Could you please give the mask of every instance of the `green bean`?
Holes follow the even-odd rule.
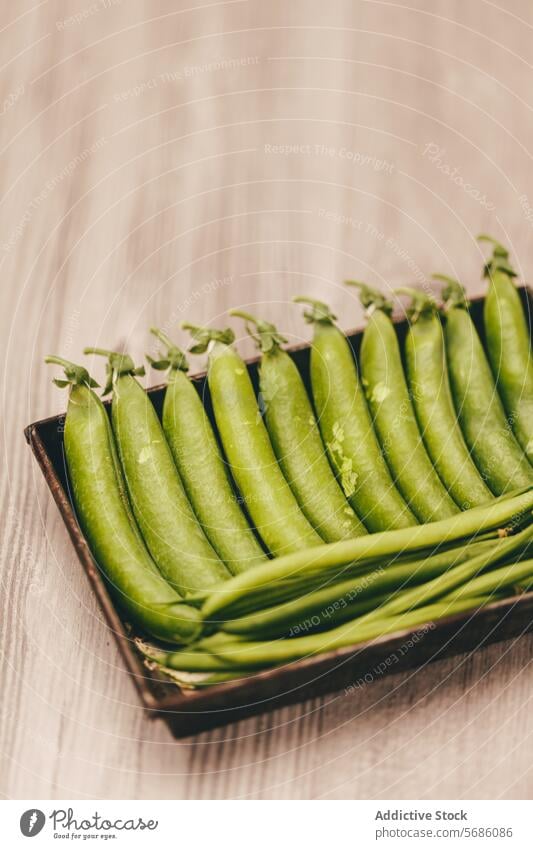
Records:
[[[264,600],[269,598],[272,591],[278,591],[285,581],[305,580],[320,575],[325,581],[330,574],[338,574],[339,567],[344,566],[346,578],[370,560],[383,560],[387,557],[395,557],[400,553],[405,556],[456,541],[473,538],[490,530],[505,527],[533,509],[533,488],[529,487],[523,494],[494,501],[458,514],[449,519],[410,528],[382,532],[351,540],[328,544],[286,555],[237,577],[213,589],[201,608],[205,620],[231,618],[232,608],[246,597],[248,605],[256,604],[264,606]],[[276,600],[281,601],[280,592]]]
[[[209,348],[208,369],[208,383],[219,436],[237,486],[256,529],[266,546],[274,556],[297,551],[323,542],[301,510],[279,466],[258,407],[252,383],[246,365],[231,345],[234,339],[233,331],[219,331],[195,327],[186,323],[182,327],[190,330],[197,341],[191,352],[201,353]]]
[[[458,505],[463,509],[485,503],[491,499],[492,494],[482,479],[470,455],[457,420],[447,370],[444,336],[436,302],[424,292],[403,288],[396,292],[411,295],[412,303],[408,311],[410,324],[406,337],[404,351],[409,389],[421,433],[428,453],[442,481]]]
[[[226,643],[218,642],[211,648],[208,637],[191,650],[186,648],[165,656],[164,664],[172,668],[195,671],[198,667],[206,671],[211,669],[220,671],[235,668],[258,669],[287,663],[317,654],[329,652],[401,633],[420,625],[424,625],[474,609],[490,601],[490,597],[474,598],[468,597],[453,601],[441,600],[391,618],[375,619],[368,621],[363,617],[344,624],[333,630],[292,639],[258,642],[233,641],[229,639]]]
[[[387,567],[387,574],[393,566],[412,561],[412,556],[404,555],[400,552],[384,557],[365,557],[361,563],[353,565],[339,565],[336,570],[328,572],[325,578],[319,570],[311,574],[304,572],[297,572],[292,576],[276,583],[270,584],[264,594],[264,599],[258,598],[255,593],[241,595],[238,601],[231,605],[231,617],[242,618],[265,608],[280,607],[286,602],[293,600],[296,605],[310,593],[323,590],[330,586],[338,585],[339,580],[354,580],[354,574],[365,579],[370,571],[378,567],[382,568]],[[427,559],[456,546],[454,542],[450,544],[444,541],[427,548],[417,549],[417,558]],[[217,591],[217,587],[211,591],[205,591],[188,598],[188,602],[200,607],[204,604],[212,593]],[[477,542],[494,541],[497,535],[496,531],[487,531],[474,534]],[[210,619],[210,625],[224,627],[224,614],[221,621]],[[493,501],[508,499],[510,496],[502,496]],[[516,490],[514,495],[522,494],[525,490]],[[518,529],[514,522],[514,530]]]
[[[370,409],[381,446],[396,484],[412,510],[421,522],[429,522],[453,516],[457,511],[457,507],[445,488],[430,460],[421,437],[405,379],[397,336],[391,319],[392,305],[378,292],[365,285],[350,281],[359,288],[361,301],[368,311],[368,323],[363,335],[360,356],[361,371]]]
[[[486,236],[479,236],[483,240],[488,240],[494,243],[493,257],[485,266],[485,274],[489,281],[489,287],[484,303],[484,324],[487,350],[493,373],[509,421],[513,429],[515,436],[531,463],[533,459],[533,365],[530,335],[520,297],[513,281],[516,274],[508,260],[508,252],[503,246]]]
[[[96,561],[106,578],[118,602],[128,615],[149,634],[166,641],[184,642],[194,639],[200,631],[200,617],[196,610],[183,603],[178,593],[164,580],[143,543],[126,496],[124,482],[117,463],[112,431],[107,413],[100,399],[92,390],[97,384],[90,378],[86,370],[58,357],[47,357],[45,361],[63,366],[66,378],[55,382],[60,386],[71,386],[64,433],[64,446],[72,496],[78,521]]]
[[[445,334],[448,365],[453,397],[464,437],[479,471],[492,492],[498,495],[517,487],[528,485],[533,481],[533,471],[506,420],[505,413],[494,382],[490,367],[477,332],[468,311],[468,303],[462,286],[456,281],[438,274],[438,279],[444,279],[447,285],[443,291],[445,303]]]
[[[184,595],[212,586],[229,577],[228,571],[208,541],[191,508],[155,410],[147,394],[135,378],[140,372],[128,356],[90,348],[85,353],[96,353],[108,357],[108,381],[105,391],[112,391],[112,422],[120,460],[135,516],[149,551],[165,579]]]
[[[453,599],[475,595],[490,595],[498,593],[503,589],[510,592],[515,587],[525,582],[525,586],[530,586],[533,581],[533,558],[524,561],[513,563],[491,571],[485,574],[478,576],[445,597]]]
[[[186,375],[188,367],[185,355],[160,330],[151,330],[166,346],[167,350],[159,361],[150,360],[153,367],[159,370],[168,370],[169,377],[163,405],[162,422],[164,431],[182,481],[194,511],[213,547],[233,575],[266,561],[267,557],[251,529],[232,488],[225,463],[204,406],[194,385]]]
[[[299,372],[292,358],[279,347],[285,340],[269,322],[259,320],[240,310],[231,310],[230,314],[242,317],[248,322],[247,329],[263,352],[259,368],[259,384],[266,425],[279,464],[304,514],[325,542],[332,542],[365,534],[366,530],[347,501],[331,469],[306,390]]]
[[[322,625],[326,619],[330,627],[361,612],[358,604],[370,600],[370,606],[379,606],[378,598],[382,598],[384,594],[426,581],[470,557],[493,548],[494,540],[476,543],[470,543],[419,559],[385,565],[375,564],[369,572],[313,590],[287,602],[273,606],[221,623],[221,630],[229,634],[245,635],[256,639],[284,635],[289,629],[293,631],[308,620],[320,619]]]
[[[222,619],[209,620],[210,630],[225,627],[224,623],[228,618],[232,621],[254,614],[268,608],[277,607],[291,601],[297,602],[309,594],[335,586],[341,582],[361,578],[365,579],[370,573],[379,568],[389,570],[395,566],[413,562],[413,555],[405,555],[397,552],[384,558],[370,556],[365,558],[359,563],[340,564],[336,569],[328,570],[324,577],[319,570],[309,574],[303,570],[270,585],[262,597],[260,591],[241,595],[237,601],[231,604],[231,615],[222,614]],[[444,542],[434,546],[417,550],[416,557],[424,560],[437,555],[457,546],[457,543],[448,544]],[[224,592],[224,585],[218,587],[187,598],[187,603],[201,608],[212,595],[219,591]],[[492,543],[498,538],[498,532],[494,530],[475,535],[476,543],[488,541]]]
[[[296,575],[291,581],[289,593],[289,579],[284,579],[284,582],[269,587],[267,603],[271,605],[289,598],[298,596],[307,591],[321,587],[324,582],[319,572],[312,576],[304,574],[300,576]],[[437,546],[431,546],[425,549],[417,549],[417,557],[423,557],[430,556],[436,553],[436,549],[443,551],[456,546],[456,541],[449,542],[445,540]],[[240,616],[257,610],[254,600],[250,598],[250,604],[244,596],[239,603],[231,608],[233,613]],[[187,603],[201,607],[218,587],[210,590],[203,590],[187,597]],[[507,501],[512,497],[516,497],[529,491],[531,486],[518,488],[502,496],[493,497],[492,503]],[[498,537],[501,532],[493,529],[474,534],[477,542],[491,541]],[[345,576],[347,568],[350,574],[354,573],[352,567],[341,564],[339,574],[331,573],[328,577],[328,582]],[[361,566],[363,572],[371,570],[373,562],[380,560],[379,556],[365,558]],[[397,563],[409,559],[409,553],[405,556],[400,553],[396,553],[390,557],[387,563]],[[519,522],[515,519],[505,533],[518,529]]]
[[[323,440],[327,448],[329,457],[345,495],[355,511],[371,532],[413,526],[417,521],[394,484],[376,437],[349,343],[345,336],[334,324],[335,317],[324,303],[298,296],[294,301],[309,304],[311,308],[305,311],[304,318],[314,326],[314,336],[310,354],[310,374],[314,403]]]
[[[454,590],[476,576],[490,565],[497,563],[529,546],[533,537],[533,526],[529,525],[526,529],[515,535],[505,539],[501,539],[488,550],[481,553],[450,569],[445,573],[421,585],[400,593],[397,597],[391,599],[379,609],[367,614],[366,619],[394,616],[410,609],[427,603]]]

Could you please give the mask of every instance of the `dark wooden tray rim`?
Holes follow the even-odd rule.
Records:
[[[376,640],[306,658],[289,664],[260,672],[251,677],[199,690],[183,690],[147,668],[134,645],[126,624],[122,620],[80,529],[70,500],[63,451],[63,414],[35,422],[26,427],[24,433],[41,469],[70,536],[79,559],[118,645],[123,660],[149,717],[163,717],[176,737],[182,737],[281,706],[336,691],[353,692],[354,682],[362,680],[367,672],[384,667],[382,674],[401,671],[447,656],[470,651],[493,642],[520,636],[533,628],[533,592],[498,602],[476,611],[448,618],[437,623],[398,632]],[[301,344],[287,349],[299,367],[307,386],[309,345]],[[193,376],[211,417],[211,413],[206,377],[205,372]],[[159,414],[165,386],[157,385],[147,390]],[[482,334],[482,298],[472,301],[472,315],[478,329]],[[252,379],[257,386],[257,365],[259,356],[246,360]],[[348,335],[357,356],[362,332],[361,328]],[[524,288],[520,292],[529,315],[531,311],[531,290]],[[402,338],[407,325],[402,317],[394,317],[398,332]],[[401,651],[414,635],[421,635],[406,652]]]

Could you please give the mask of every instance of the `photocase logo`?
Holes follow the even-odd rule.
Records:
[[[33,837],[40,833],[45,824],[46,818],[44,813],[38,809],[29,809],[23,813],[20,819],[20,829],[23,835],[27,837]]]

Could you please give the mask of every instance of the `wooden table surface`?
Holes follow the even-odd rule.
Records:
[[[427,282],[434,270],[460,276],[472,293],[482,292],[482,255],[474,236],[484,229],[506,241],[522,274],[533,271],[533,204],[531,130],[533,98],[533,9],[527,0],[411,1],[408,5],[387,0],[174,2],[139,0],[24,0],[1,7],[0,229],[3,465],[0,502],[3,660],[0,709],[1,795],[18,798],[531,798],[533,782],[530,748],[533,720],[532,636],[409,673],[384,677],[353,695],[337,694],[176,742],[163,724],[146,719],[21,430],[28,422],[64,410],[66,397],[54,387],[42,357],[51,351],[78,360],[84,345],[127,346],[138,359],[151,346],[146,328],[162,324],[185,344],[180,320],[225,324],[229,307],[248,304],[277,323],[293,341],[310,335],[290,297],[302,292],[330,301],[345,329],[362,322],[355,296],[341,285],[348,276],[387,286]]]

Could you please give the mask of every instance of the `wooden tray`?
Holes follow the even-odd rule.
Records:
[[[157,673],[148,671],[133,643],[131,633],[120,616],[76,520],[70,499],[63,447],[64,416],[55,416],[29,425],[25,430],[25,436],[34,453],[60,512],[83,568],[117,642],[124,661],[149,716],[164,718],[175,737],[182,737],[278,707],[337,690],[356,692],[358,687],[378,676],[402,670],[447,656],[472,650],[489,643],[518,636],[533,627],[533,593],[498,602],[473,613],[463,614],[366,643],[311,657],[260,673],[248,678],[199,690],[181,690],[176,684],[170,684]],[[289,349],[308,387],[309,345],[300,345]],[[212,419],[205,373],[193,377]],[[147,390],[160,415],[164,395],[164,387],[157,386]],[[482,298],[472,302],[472,317],[482,335]],[[358,330],[348,336],[357,356],[363,330]],[[259,357],[246,361],[253,381],[257,386],[257,364]],[[532,303],[530,290],[523,288],[520,293],[530,316]],[[403,318],[395,321],[400,338],[404,336],[407,324]]]

